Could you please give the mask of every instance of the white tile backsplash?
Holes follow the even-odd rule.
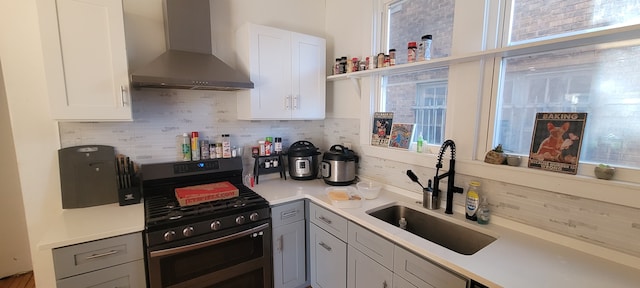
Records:
[[[184,132],[199,131],[202,138],[215,137],[223,133],[231,134],[232,145],[244,147],[244,165],[248,172],[253,166],[249,147],[268,136],[283,137],[283,147],[287,147],[297,140],[308,140],[325,152],[333,144],[351,143],[355,152],[361,156],[358,119],[327,119],[323,121],[248,121],[236,120],[236,104],[234,92],[145,89],[133,91],[134,122],[78,123],[60,123],[60,135],[62,147],[90,144],[112,145],[118,153],[126,154],[139,163],[176,161],[176,136]],[[482,189],[489,197],[492,213],[515,221],[575,238],[640,257],[640,209],[618,205],[491,180],[476,179],[482,181]],[[433,176],[434,170],[374,157],[360,157],[358,174],[420,194],[422,188],[409,180],[405,173],[410,168],[425,182]],[[472,177],[457,174],[457,185],[465,188]],[[456,205],[463,206],[464,194],[456,194],[453,199]]]

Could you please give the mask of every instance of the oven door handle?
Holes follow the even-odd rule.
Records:
[[[269,223],[266,223],[259,226],[246,230],[233,234],[199,243],[196,243],[184,246],[161,250],[155,251],[150,252],[150,257],[159,257],[181,253],[190,251],[209,246],[214,245],[247,236],[265,229],[269,227]]]

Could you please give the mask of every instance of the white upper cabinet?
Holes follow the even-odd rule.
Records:
[[[129,87],[122,1],[104,0],[58,0],[54,1],[38,0],[41,23],[45,66],[49,91],[52,118],[63,121],[109,121],[132,120],[131,100],[129,92]]]
[[[256,88],[238,92],[238,119],[245,120],[309,120],[325,118],[326,80],[325,60],[326,56],[326,41],[321,38],[269,27],[247,23],[237,31],[237,47],[239,69],[248,74]]]

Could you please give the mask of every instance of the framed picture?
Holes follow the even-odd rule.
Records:
[[[583,135],[586,123],[587,113],[537,113],[534,125],[528,167],[533,168],[576,175],[578,165]]]
[[[414,129],[415,124],[411,123],[393,123],[391,128],[391,132],[389,140],[389,144],[388,147],[408,150],[410,145]]]
[[[389,143],[389,139],[393,120],[393,112],[375,112],[373,119],[373,125],[371,143],[372,146],[379,146],[388,147]]]

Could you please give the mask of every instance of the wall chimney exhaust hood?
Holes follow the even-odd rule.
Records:
[[[131,74],[131,83],[133,87],[138,88],[146,87],[153,88],[159,88],[230,91],[255,88],[248,76],[234,69],[212,54],[211,11],[210,0],[164,0],[165,32],[167,43],[167,51],[145,66]]]

